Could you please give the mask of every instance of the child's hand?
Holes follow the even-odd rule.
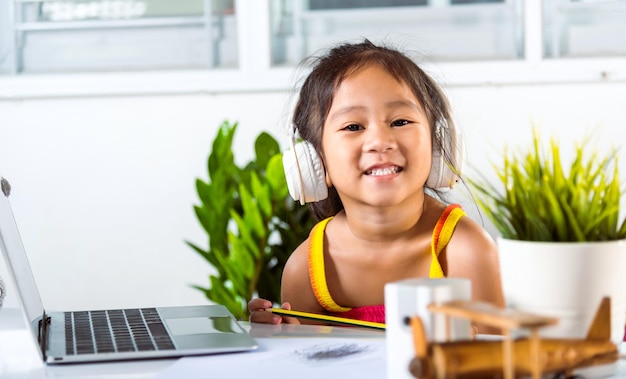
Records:
[[[295,318],[277,315],[265,310],[272,307],[272,303],[267,300],[259,298],[254,298],[248,304],[248,308],[250,312],[250,322],[272,324],[276,325],[282,323],[291,324],[299,324],[300,322]],[[290,311],[291,307],[289,303],[283,303],[281,307]]]

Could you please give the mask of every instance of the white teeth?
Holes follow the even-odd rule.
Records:
[[[384,168],[374,169],[367,172],[368,175],[377,176],[391,175],[400,171],[399,167],[395,166],[394,167]]]

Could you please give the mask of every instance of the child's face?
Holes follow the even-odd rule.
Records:
[[[337,89],[322,133],[322,147],[328,180],[335,186],[346,209],[351,203],[364,204],[381,207],[409,205],[411,200],[422,201],[423,187],[430,172],[432,155],[430,126],[422,106],[406,84],[399,82],[378,65],[370,65],[346,78]]]

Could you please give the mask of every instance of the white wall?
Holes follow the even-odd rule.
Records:
[[[10,101],[0,101],[0,172],[12,185],[12,205],[45,305],[50,308],[118,307],[139,304],[170,305],[207,302],[202,294],[188,286],[208,283],[209,266],[185,244],[185,239],[206,247],[206,237],[196,221],[192,206],[197,203],[195,177],[207,178],[206,162],[217,127],[226,119],[241,122],[236,138],[238,160],[243,163],[252,158],[253,139],[263,129],[279,137],[278,123],[285,101],[282,93],[269,94],[206,96],[202,95]]]
[[[208,302],[200,292],[191,288],[191,284],[206,285],[210,266],[183,243],[189,240],[204,246],[206,237],[196,222],[192,207],[197,202],[194,185],[195,177],[206,177],[206,161],[217,126],[225,119],[241,122],[235,142],[237,160],[243,163],[252,157],[253,140],[260,131],[265,130],[282,139],[282,124],[289,95],[286,91],[219,94],[166,94],[116,97],[85,97],[0,99],[0,174],[10,180],[13,188],[12,199],[15,214],[45,305],[50,309],[193,304]],[[590,82],[579,84],[508,85],[473,85],[447,88],[466,141],[468,166],[490,172],[489,160],[503,144],[530,144],[532,119],[545,130],[544,136],[557,135],[566,148],[571,141],[580,139],[589,131],[598,129],[598,144],[621,146],[626,136],[624,129],[626,86],[624,82]],[[621,151],[621,162],[626,162],[625,152]]]

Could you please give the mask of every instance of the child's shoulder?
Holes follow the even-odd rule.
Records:
[[[310,287],[308,261],[308,255],[311,237],[310,236],[304,241],[292,252],[283,268],[282,279],[282,286],[284,296],[288,290],[290,294],[297,293],[303,294],[308,291]],[[293,297],[289,297],[289,301],[293,301]],[[283,301],[287,301],[284,298]]]
[[[474,250],[479,251],[491,251],[496,249],[494,240],[484,228],[469,216],[461,217],[455,227],[453,236],[450,242],[450,246],[455,250],[465,252]]]
[[[309,237],[300,244],[290,255],[288,259],[284,268],[284,271],[293,271],[296,275],[300,273],[305,270],[308,270],[308,257],[310,246],[311,234]]]

